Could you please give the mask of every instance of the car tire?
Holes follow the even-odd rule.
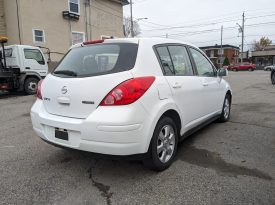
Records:
[[[226,122],[228,121],[230,117],[231,105],[231,98],[230,94],[226,94],[223,105],[222,112],[218,121],[221,122]]]
[[[177,151],[178,137],[178,132],[177,127],[174,121],[169,117],[164,117],[160,119],[155,128],[147,154],[144,160],[143,161],[144,166],[152,170],[157,171],[162,171],[168,168],[172,163],[175,157]]]
[[[251,72],[255,70],[252,68],[247,69]]]
[[[24,90],[27,95],[31,95],[36,94],[39,80],[37,78],[31,77],[29,78],[27,78],[24,83]]]
[[[274,86],[275,84],[275,72],[274,70],[271,74],[271,81]]]
[[[234,68],[233,71],[237,72],[237,70],[238,69]]]

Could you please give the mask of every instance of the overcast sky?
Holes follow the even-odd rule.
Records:
[[[198,46],[204,46],[220,44],[221,35],[220,31],[222,24],[224,28],[223,33],[223,44],[230,44],[238,47],[241,43],[241,33],[239,33],[237,23],[242,24],[242,12],[245,11],[245,49],[248,49],[253,41],[259,39],[263,36],[269,37],[275,45],[275,0],[190,0],[133,0],[133,15],[135,19],[147,17],[147,20],[140,20],[139,23],[142,32],[140,36],[145,37],[165,37],[166,33],[170,38],[178,39],[192,43]],[[130,6],[124,6],[124,16],[130,16]]]

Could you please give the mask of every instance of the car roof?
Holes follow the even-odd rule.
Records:
[[[151,38],[147,38],[141,37],[143,38],[118,38],[108,39],[104,39],[104,43],[133,43],[138,44],[143,43],[149,46],[152,46],[162,44],[182,44],[191,46],[196,48],[199,49],[198,47],[190,43],[183,41],[173,39],[165,38],[157,38],[153,37]],[[71,47],[72,48],[83,46],[83,43],[79,43],[81,44],[77,44]]]
[[[123,38],[105,39],[104,42],[107,43],[123,42],[138,43],[136,44],[144,42],[154,45],[163,44],[183,44],[192,46],[197,48],[198,47],[190,43],[183,41],[174,39],[166,38],[146,37],[141,37],[139,38]]]

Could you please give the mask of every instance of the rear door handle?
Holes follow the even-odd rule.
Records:
[[[30,69],[30,67],[25,67],[25,69]]]
[[[181,88],[183,86],[180,84],[181,83],[175,82],[172,87],[175,88]]]

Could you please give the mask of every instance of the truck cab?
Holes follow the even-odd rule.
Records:
[[[37,89],[38,82],[46,76],[48,72],[48,67],[47,62],[40,48],[32,46],[24,45],[12,45],[4,47],[4,54],[3,51],[3,46],[0,50],[1,55],[2,59],[2,72],[0,68],[0,84],[0,88],[3,87],[7,90],[13,90],[24,91],[28,94],[35,94]],[[7,74],[10,73],[10,75]]]

